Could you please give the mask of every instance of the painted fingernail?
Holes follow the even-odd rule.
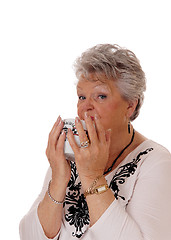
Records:
[[[59,124],[62,124],[63,122],[61,116],[60,119]]]
[[[65,131],[63,129],[61,134],[64,135],[65,133]]]
[[[68,133],[71,133],[72,131],[69,127],[68,129]]]
[[[79,118],[77,116],[75,119],[76,124],[77,123],[79,123]]]
[[[84,114],[86,119],[87,117],[88,119],[88,113],[86,111]]]
[[[99,119],[98,115],[96,113],[94,117],[95,117],[95,120]]]
[[[59,115],[56,122],[59,123],[60,117],[60,115]]]

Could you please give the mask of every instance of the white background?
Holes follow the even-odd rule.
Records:
[[[1,239],[19,239],[18,230],[19,221],[28,210],[40,191],[43,183],[44,176],[48,167],[48,162],[45,155],[45,151],[49,132],[59,114],[63,117],[76,117],[76,103],[77,99],[74,84],[76,80],[72,67],[75,58],[88,48],[100,43],[116,43],[133,51],[139,59],[147,78],[147,88],[145,101],[139,117],[133,124],[135,128],[147,137],[162,144],[171,151],[170,135],[171,131],[170,125],[171,121],[170,106],[171,102],[170,91],[171,76],[170,72],[171,40],[170,28],[171,22],[170,1],[145,0],[141,1],[124,0],[112,1],[88,0],[84,1],[80,0],[51,1],[37,0],[1,0],[0,5],[0,111],[1,115],[0,122],[0,158],[1,162],[0,181],[1,200],[0,204],[1,226]]]

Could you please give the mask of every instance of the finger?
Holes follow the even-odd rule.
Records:
[[[53,127],[50,133],[49,134],[48,142],[46,151],[46,155],[49,160],[50,156],[50,153],[55,152],[55,150],[56,142],[57,142],[55,138],[54,140],[55,136],[53,136],[54,133],[58,125],[60,124],[61,118],[62,117],[58,116],[57,120],[53,126]]]
[[[60,115],[59,115],[56,121],[53,126],[51,131],[50,133],[51,135],[59,123],[61,119]]]
[[[71,129],[68,129],[67,137],[70,145],[75,154],[77,154],[79,150],[79,148],[76,142],[73,134]]]
[[[45,154],[46,154],[48,161],[49,159],[49,146],[47,146]]]
[[[95,121],[96,129],[99,141],[103,143],[106,143],[106,133],[102,124],[101,123],[99,116],[96,114],[95,115]]]
[[[54,127],[53,132],[52,130],[49,136],[49,144],[54,147],[56,147],[57,141],[59,137],[62,130],[64,124],[61,118],[60,119],[60,120],[58,124]]]
[[[85,131],[79,118],[77,116],[75,120],[75,125],[79,136],[80,142],[80,143],[83,142],[87,141],[88,139],[87,135]]]
[[[95,125],[94,124],[91,118],[91,117],[88,116],[86,112],[85,114],[85,119],[86,125],[88,132],[89,138],[91,142],[91,144],[97,144],[98,142],[98,138]]]
[[[106,135],[106,141],[110,147],[111,138],[111,134],[112,130],[110,129],[109,128],[106,132],[105,137]]]
[[[64,146],[66,135],[64,130],[62,130],[62,132],[59,137],[58,142],[56,146],[56,150],[58,153],[59,154],[63,156],[64,156]]]

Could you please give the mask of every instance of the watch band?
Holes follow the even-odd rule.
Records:
[[[88,195],[97,194],[101,194],[105,192],[109,189],[109,186],[106,184],[102,185],[96,187],[92,189],[90,188],[85,191],[84,196],[86,197]]]

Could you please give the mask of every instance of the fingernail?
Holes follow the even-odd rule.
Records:
[[[107,129],[108,132],[111,132],[113,130],[111,129]]]
[[[63,129],[61,134],[64,135],[65,133],[65,131]]]
[[[72,131],[69,127],[68,129],[68,133],[71,133]]]
[[[60,114],[57,119],[57,123],[58,123],[60,119]]]
[[[86,119],[87,117],[88,119],[88,113],[86,111],[84,114]]]
[[[61,116],[60,119],[59,124],[63,123]]]
[[[99,119],[98,115],[96,113],[94,117],[95,117],[95,120]]]
[[[77,123],[79,122],[79,118],[77,116],[75,119],[76,124]]]

